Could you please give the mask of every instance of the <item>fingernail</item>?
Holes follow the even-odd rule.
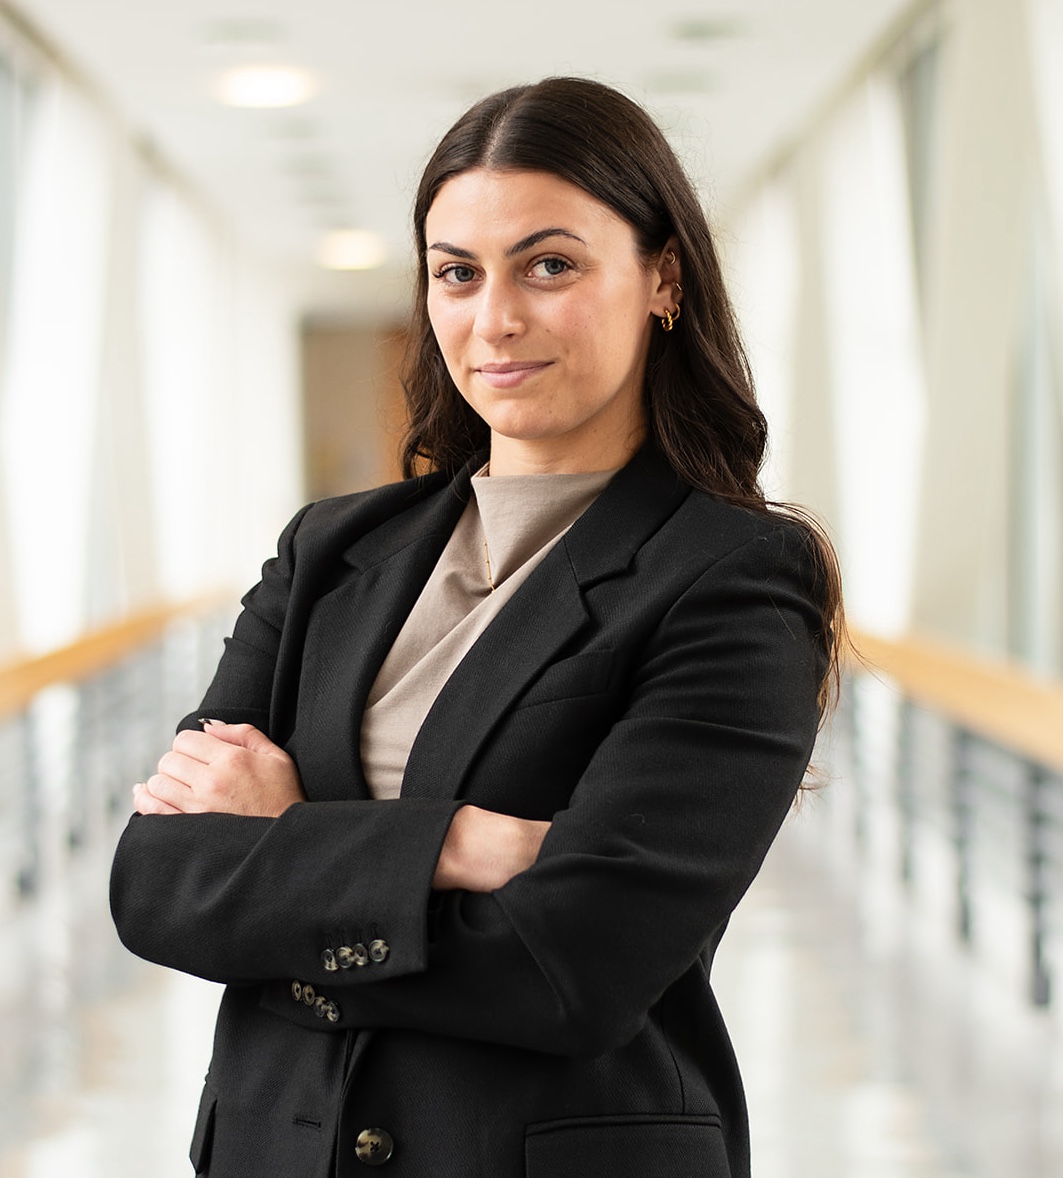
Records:
[[[225,722],[215,719],[206,719],[202,718],[197,721],[204,727],[216,724],[220,725]]]

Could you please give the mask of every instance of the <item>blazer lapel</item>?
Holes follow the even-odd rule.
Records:
[[[403,780],[402,796],[456,797],[461,791],[463,779],[483,741],[536,674],[553,659],[557,652],[589,621],[580,589],[559,544],[543,561],[483,633],[447,681],[425,719],[412,748]]]
[[[676,509],[689,492],[653,449],[646,447],[624,468],[522,585],[473,646],[446,683],[429,712],[412,747],[403,782],[402,796],[456,797],[461,793],[464,779],[484,741],[529,684],[591,620],[583,594],[595,583],[624,571],[644,543]]]
[[[337,587],[315,603],[302,664],[299,709],[312,717],[312,731],[327,734],[329,738],[298,741],[297,757],[305,779],[312,784],[314,801],[369,797],[360,755],[360,725],[366,699],[382,663],[434,567],[466,503],[469,492],[469,472],[465,470],[424,503],[406,511],[402,516],[351,545],[342,555],[350,567]],[[324,656],[325,646],[335,648]]]

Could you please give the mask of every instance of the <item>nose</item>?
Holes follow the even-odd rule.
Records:
[[[525,317],[520,291],[511,283],[502,278],[489,278],[482,287],[476,310],[475,333],[487,343],[496,343],[507,338],[522,334],[525,329]]]

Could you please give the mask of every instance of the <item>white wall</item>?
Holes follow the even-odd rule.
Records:
[[[732,220],[732,269],[754,364],[775,440],[767,481],[772,492],[808,503],[827,519],[840,549],[851,615],[858,624],[881,633],[926,630],[985,651],[1022,658],[1042,673],[1063,674],[1063,549],[1060,469],[1063,465],[1063,329],[1060,298],[1063,264],[1063,0],[952,0],[922,14],[877,57],[751,192]],[[913,64],[931,64],[913,101]]]
[[[233,232],[182,181],[139,150],[125,129],[52,63],[8,38],[11,48],[0,49],[14,72],[0,105],[0,234],[9,254],[0,311],[0,659],[62,645],[90,627],[149,605],[248,585],[302,495],[297,308],[287,279],[247,253]]]

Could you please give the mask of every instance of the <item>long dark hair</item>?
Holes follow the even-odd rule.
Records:
[[[646,367],[644,393],[650,437],[678,475],[692,486],[758,512],[784,514],[802,526],[817,562],[825,638],[831,651],[831,668],[821,700],[824,707],[837,686],[839,645],[843,631],[840,580],[835,552],[821,529],[804,511],[766,501],[758,481],[767,439],[766,421],[756,401],[751,373],[706,217],[691,183],[661,131],[641,107],[614,89],[586,79],[557,77],[495,93],[473,105],[447,132],[424,169],[414,205],[414,228],[418,257],[417,287],[403,379],[409,418],[401,452],[406,478],[426,468],[455,471],[489,443],[489,428],[461,397],[446,368],[427,314],[426,216],[438,192],[448,180],[471,169],[528,170],[552,173],[586,191],[630,223],[646,262],[659,256],[672,236],[677,238],[683,289],[682,315],[673,332],[653,331]]]

